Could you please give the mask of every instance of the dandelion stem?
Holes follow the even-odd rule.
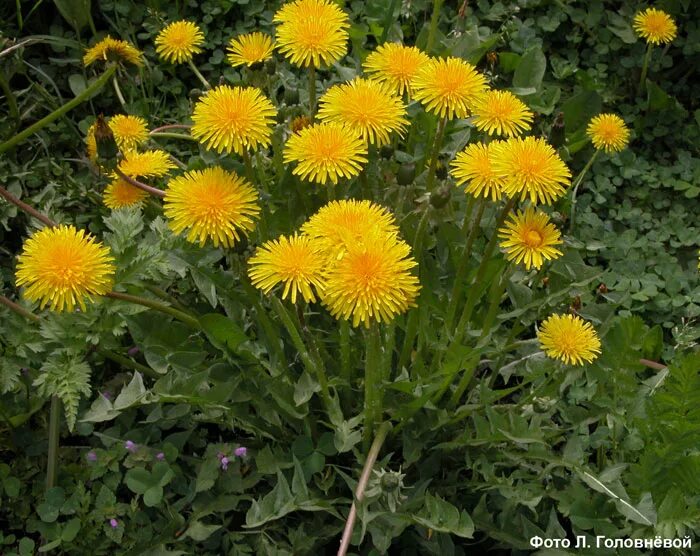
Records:
[[[197,142],[199,141],[190,135],[180,134],[181,133],[163,132],[150,132],[149,136],[156,139],[161,138],[166,138],[186,140]]]
[[[479,266],[476,275],[474,283],[469,290],[466,303],[454,334],[452,343],[461,341],[471,318],[481,288],[480,288],[486,269],[487,264],[490,259],[496,245],[498,234],[498,230],[513,207],[515,203],[515,199],[509,199],[506,205],[497,219],[494,231],[485,249]]]
[[[127,110],[126,103],[120,88],[115,74],[112,78],[112,84],[118,99],[122,107],[125,111]]]
[[[418,321],[419,315],[417,309],[409,313],[408,317],[404,342],[399,359],[398,368],[403,368],[409,361],[418,329]],[[429,219],[430,210],[430,206],[427,206],[419,222],[416,232],[413,244],[413,253],[421,264],[422,247]]]
[[[150,368],[111,350],[108,350],[103,348],[97,347],[95,351],[107,359],[109,359],[123,367],[131,368],[151,378],[156,379],[162,377],[156,371]]]
[[[432,190],[440,150],[447,122],[447,115],[439,121],[436,132],[428,173],[426,179],[426,190],[431,193]]]
[[[150,299],[138,296],[113,291],[108,293],[104,294],[105,297],[141,305],[171,316],[196,330],[201,330],[201,326],[197,318],[163,303]]]
[[[88,99],[94,94],[103,88],[116,71],[116,66],[112,65],[106,69],[104,73],[99,77],[80,94],[43,118],[0,145],[0,154],[14,147],[28,137],[41,129]]]
[[[57,395],[52,395],[50,405],[48,446],[46,480],[46,489],[47,491],[55,486],[58,467],[58,454],[60,434],[61,406],[61,402]]]
[[[341,377],[350,384],[352,380],[352,373],[350,357],[350,325],[348,321],[344,319],[342,319],[339,324],[340,346]]]
[[[587,163],[576,178],[572,192],[571,205],[569,227],[569,234],[573,233],[575,222],[575,215],[578,190],[586,174],[592,165],[600,151],[596,150]]]
[[[23,307],[4,296],[0,294],[0,303],[21,316],[28,319],[34,322],[38,322],[41,320],[40,317],[32,313]]]
[[[289,335],[295,348],[299,354],[306,369],[311,375],[315,375],[321,388],[322,399],[330,416],[332,412],[332,406],[325,369],[314,360],[302,337],[299,323],[292,318],[288,310],[276,296],[271,296],[272,305]]]
[[[207,89],[211,89],[211,85],[201,73],[194,63],[190,60],[192,59],[188,60],[188,64],[192,70],[193,72],[200,81],[205,88]]]
[[[150,131],[149,134],[150,135],[161,133],[161,132],[173,129],[191,129],[192,126],[187,124],[168,124],[156,128]]]
[[[345,556],[348,551],[357,515],[357,509],[356,504],[362,501],[367,487],[372,470],[382,446],[386,438],[392,427],[391,423],[387,421],[381,424],[378,429],[368,453],[362,471],[355,493],[355,500],[351,506],[346,522],[337,556]]]
[[[642,71],[641,72],[640,81],[638,87],[638,94],[639,94],[645,91],[645,83],[652,50],[654,45],[650,42],[647,47],[643,61]]]
[[[161,198],[165,198],[165,191],[148,185],[141,182],[129,176],[124,173],[117,167],[115,167],[114,171],[121,179],[129,184],[150,194],[157,197]]]
[[[426,51],[429,55],[432,51],[438,26],[440,15],[440,11],[444,0],[433,0],[433,9],[426,46]]]
[[[381,417],[382,411],[382,400],[381,393],[382,385],[381,344],[379,331],[377,323],[373,323],[366,332],[366,347],[364,384],[365,388],[364,411],[364,427],[363,432],[364,450],[369,449],[375,426]]]
[[[316,107],[316,69],[313,63],[309,67],[309,107],[311,119],[314,116]]]
[[[461,292],[465,289],[464,284],[466,277],[472,248],[479,229],[486,203],[486,198],[482,198],[479,203],[476,215],[472,223],[466,242],[464,250],[459,260],[454,282],[449,301],[449,303],[444,325],[445,334],[449,333],[452,328],[458,304],[461,299]],[[463,233],[466,232],[467,222],[467,214],[465,214],[464,224],[462,229]],[[469,202],[472,207],[476,198],[470,196]],[[471,210],[468,205],[467,209],[470,214]]]
[[[13,204],[28,214],[50,227],[55,227],[59,225],[57,223],[38,211],[34,208],[16,197],[0,185],[0,195],[12,204]]]

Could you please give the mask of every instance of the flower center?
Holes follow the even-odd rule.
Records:
[[[543,239],[542,235],[538,231],[534,230],[528,230],[525,234],[524,241],[529,247],[534,248],[540,247],[542,245]]]

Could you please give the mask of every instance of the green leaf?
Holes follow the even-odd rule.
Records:
[[[65,353],[60,349],[50,355],[48,359],[41,368],[41,374],[34,380],[34,385],[38,387],[39,394],[47,397],[55,395],[60,399],[63,404],[68,428],[72,432],[75,425],[80,398],[84,395],[88,395],[91,389],[90,382],[91,369],[88,364],[73,355]]]
[[[61,533],[61,540],[64,542],[72,542],[76,537],[81,528],[81,519],[76,517],[72,519],[66,524]]]
[[[202,542],[209,538],[213,533],[222,527],[219,525],[207,525],[199,521],[194,521],[188,528],[184,535],[198,542]]]
[[[568,99],[562,106],[562,111],[564,115],[564,121],[566,134],[570,135],[587,125],[592,117],[600,113],[602,106],[602,100],[598,92],[585,90]]]
[[[438,496],[433,496],[429,493],[425,494],[425,505],[420,514],[410,516],[416,523],[429,528],[435,531],[453,534],[465,538],[472,538],[474,531],[474,524],[469,514],[465,511],[460,512],[458,508],[449,503]]]
[[[163,496],[163,489],[160,485],[156,485],[149,488],[144,492],[143,497],[144,504],[149,507],[153,507],[158,505],[161,501]]]
[[[667,109],[672,104],[672,97],[667,94],[663,89],[651,81],[647,79],[646,83],[647,97],[647,105],[650,110],[659,110],[659,111]]]
[[[540,47],[532,47],[523,54],[513,76],[513,86],[517,88],[529,88],[538,89],[542,82],[546,68],[546,58]]]
[[[151,475],[145,468],[132,468],[126,473],[125,482],[129,489],[136,494],[144,494],[153,484]]]
[[[213,345],[223,351],[230,351],[235,353],[238,347],[244,342],[249,340],[242,328],[231,319],[223,315],[216,313],[211,313],[202,316],[199,320],[207,336]]]
[[[125,386],[114,401],[114,410],[121,410],[130,407],[142,399],[147,393],[141,374],[135,371],[132,379],[126,387]]]
[[[78,31],[80,31],[90,23],[91,15],[91,0],[54,0],[54,3],[62,16],[66,21]]]
[[[71,74],[68,79],[69,86],[74,95],[77,96],[83,92],[87,88],[87,84],[85,78],[82,74]]]

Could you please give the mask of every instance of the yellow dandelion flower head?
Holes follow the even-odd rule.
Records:
[[[319,244],[328,255],[334,259],[341,255],[349,246],[360,242],[370,233],[381,233],[387,236],[398,236],[399,230],[393,214],[386,208],[367,200],[359,200],[350,199],[330,202],[323,207],[302,226],[301,231],[317,240]]]
[[[663,11],[653,8],[649,8],[635,15],[633,22],[634,29],[639,36],[645,39],[647,43],[656,44],[663,44],[671,42],[676,37],[677,31],[677,27],[672,17]]]
[[[629,130],[622,119],[618,116],[614,114],[601,114],[592,118],[587,128],[587,134],[591,139],[595,148],[607,152],[618,152],[624,149],[627,145],[629,138]]]
[[[362,165],[367,162],[367,145],[352,128],[338,123],[320,123],[305,128],[290,137],[285,146],[284,153],[284,163],[297,162],[292,173],[308,181],[325,184],[329,181],[336,185],[341,177],[349,178],[358,175],[362,169]]]
[[[264,61],[272,57],[274,49],[274,44],[273,39],[269,36],[260,32],[254,32],[236,37],[231,40],[227,49],[229,53],[227,58],[229,63],[234,67],[243,65],[250,66]]]
[[[234,152],[241,155],[248,149],[254,149],[260,146],[265,147],[269,145],[275,116],[277,112],[271,101],[265,97],[260,89],[253,87],[232,87],[225,84],[208,91],[196,104],[192,118],[193,123],[191,134],[208,148],[220,152]]]
[[[500,200],[503,194],[504,178],[495,172],[493,164],[494,152],[500,142],[494,141],[488,144],[480,143],[470,143],[464,150],[457,154],[455,158],[451,163],[451,173],[456,181],[456,185],[465,187],[465,192],[475,197],[490,197],[494,201]]]
[[[37,232],[25,241],[22,252],[19,256],[16,275],[16,283],[18,287],[25,287],[23,294],[25,298],[33,302],[38,300],[42,309],[47,305],[54,311],[72,311],[76,304],[85,311],[85,299],[92,301],[92,296],[105,294],[111,290],[115,268],[109,249],[83,230],[78,230],[72,226],[61,225],[53,228],[45,228]]]
[[[85,137],[86,149],[88,157],[91,161],[96,162],[97,160],[97,145],[95,135],[96,123],[93,123],[88,129]]]
[[[292,303],[296,303],[297,295],[301,295],[305,302],[315,302],[314,288],[318,294],[323,290],[324,285],[323,274],[326,261],[316,241],[308,236],[296,234],[290,237],[282,236],[278,239],[269,241],[262,245],[249,260],[249,276],[254,286],[267,294],[278,284],[283,283],[284,287],[282,300],[290,296]]]
[[[164,199],[164,212],[174,233],[179,234],[189,228],[186,240],[192,243],[199,243],[202,247],[209,238],[215,246],[232,247],[241,237],[255,228],[255,220],[260,212],[257,193],[253,186],[234,172],[229,172],[218,166],[198,171],[191,171],[170,180],[167,186]]]
[[[395,94],[390,86],[379,82],[358,77],[347,83],[333,86],[322,96],[319,102],[320,106],[318,116],[322,121],[343,123],[354,129],[366,142],[380,146],[388,144],[390,140],[390,134],[396,132],[402,136],[409,122],[406,118],[406,107],[401,98]]]
[[[412,82],[413,97],[423,103],[427,111],[449,119],[458,118],[464,118],[470,115],[479,99],[486,90],[486,78],[471,64],[459,58],[450,57],[443,59],[431,59],[420,70]]]
[[[570,171],[554,149],[543,138],[528,137],[524,138],[510,138],[496,146],[493,155],[493,164],[495,172],[504,179],[504,193],[511,197],[520,196],[521,200],[529,198],[533,205],[540,203],[551,204],[565,193],[566,187],[570,186],[571,176]]]
[[[143,143],[148,139],[148,128],[146,120],[137,116],[120,114],[110,118],[108,124],[113,134],[118,147],[122,152],[132,150]]]
[[[506,258],[518,264],[523,263],[528,271],[532,267],[539,269],[545,260],[554,260],[563,254],[555,246],[562,244],[559,230],[551,222],[547,214],[528,207],[524,212],[520,211],[510,216],[503,228],[498,229],[498,235],[503,241],[499,244],[506,252]]]
[[[590,363],[601,353],[600,348],[601,344],[597,334],[592,325],[579,317],[569,314],[559,315],[554,313],[542,323],[537,333],[541,348],[548,357],[561,360],[567,364],[582,365],[586,362]]]
[[[141,177],[161,177],[167,174],[171,170],[175,168],[175,165],[165,151],[159,150],[150,150],[142,152],[130,151],[125,153],[124,158],[119,162],[118,167],[121,172],[132,178]],[[116,174],[112,177],[117,178]]]
[[[363,64],[363,68],[372,78],[389,84],[397,94],[402,95],[406,92],[410,97],[412,93],[411,83],[422,67],[428,63],[430,59],[428,55],[414,46],[405,46],[399,43],[384,43],[368,55]]]
[[[111,209],[116,209],[139,205],[148,197],[148,193],[120,179],[114,179],[106,188],[103,195],[103,201],[106,206]]]
[[[294,64],[301,67],[330,65],[339,60],[347,51],[348,29],[350,25],[347,15],[334,3],[328,0],[295,0],[284,5],[276,13],[272,21],[279,23],[277,30],[278,50]]]
[[[126,41],[111,38],[108,34],[108,36],[86,50],[83,59],[84,66],[87,66],[99,60],[108,61],[127,62],[139,66],[143,66],[142,52]]]
[[[349,245],[341,258],[328,268],[325,277],[325,287],[322,293],[322,301],[336,319],[352,319],[352,326],[358,326],[361,322],[368,328],[372,321],[388,322],[414,305],[420,288],[419,280],[409,271],[418,264],[410,254],[410,246],[392,235],[380,233],[369,233],[362,242]]]
[[[168,25],[159,32],[155,39],[156,53],[164,60],[169,63],[178,64],[187,62],[191,60],[195,54],[202,52],[201,45],[204,44],[205,38],[200,28],[194,23],[190,21],[177,21]]]
[[[478,130],[485,131],[490,135],[498,135],[507,137],[516,136],[529,129],[533,120],[533,114],[522,101],[509,91],[489,90],[477,101],[473,111],[475,117],[473,121]]]

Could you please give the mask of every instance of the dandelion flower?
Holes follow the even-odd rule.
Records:
[[[171,160],[169,156],[165,151],[159,150],[150,150],[142,152],[131,151],[126,153],[123,159],[119,162],[118,167],[120,171],[130,177],[161,177],[167,174],[171,169],[175,168],[175,164]]]
[[[253,230],[255,226],[254,222],[260,210],[256,191],[248,182],[233,172],[229,172],[219,167],[213,167],[198,171],[191,171],[170,180],[167,186],[164,199],[164,212],[174,233],[179,234],[189,228],[186,238],[188,242],[204,245],[209,238],[215,246],[231,247],[244,235]]]
[[[498,229],[498,236],[503,240],[500,245],[506,252],[506,258],[518,264],[522,262],[528,271],[532,267],[541,268],[544,260],[553,260],[563,254],[554,246],[561,244],[560,233],[550,220],[546,213],[536,211],[532,207],[528,207],[524,212],[520,211],[510,217],[503,228]]]
[[[654,45],[669,43],[676,37],[677,29],[675,22],[668,14],[661,10],[653,8],[649,8],[635,15],[633,22],[634,29],[638,35],[645,39],[647,43],[656,44]]]
[[[367,56],[363,64],[364,71],[369,73],[371,78],[389,84],[397,94],[402,95],[406,92],[410,98],[412,92],[411,83],[421,68],[429,62],[429,56],[414,46],[405,46],[399,43],[384,43]]]
[[[376,81],[360,78],[356,78],[348,83],[332,86],[323,96],[320,100],[319,119],[323,121],[343,123],[354,129],[366,142],[380,146],[390,143],[390,133],[395,132],[402,136],[409,122],[406,118],[406,108],[400,97],[394,94],[390,86]]]
[[[489,90],[476,103],[473,111],[474,115],[474,124],[480,131],[485,131],[490,135],[498,135],[507,137],[519,135],[530,128],[533,118],[533,114],[522,101],[509,91]]]
[[[352,325],[356,327],[362,322],[368,328],[372,320],[388,322],[414,305],[420,288],[418,279],[409,271],[418,264],[410,255],[410,247],[404,242],[391,235],[375,233],[367,235],[362,242],[350,245],[340,259],[327,270],[325,277],[325,287],[322,293],[322,301],[336,319],[352,320]]]
[[[292,303],[296,303],[297,295],[300,294],[306,302],[315,302],[314,288],[318,294],[323,288],[323,273],[325,266],[325,259],[316,241],[307,236],[295,234],[291,237],[282,236],[275,240],[268,241],[260,247],[249,261],[249,276],[254,286],[267,294],[278,284],[284,283],[282,300],[290,296]]]
[[[138,205],[148,197],[148,193],[140,189],[129,184],[121,179],[114,179],[106,188],[103,195],[103,201],[106,206],[111,209],[116,209]]]
[[[126,41],[111,38],[109,35],[97,43],[92,47],[86,50],[83,59],[84,66],[87,66],[99,60],[108,61],[124,61],[139,66],[143,66],[142,52]]]
[[[229,53],[227,58],[229,63],[234,67],[243,65],[250,66],[264,61],[272,57],[274,46],[273,41],[271,37],[260,32],[254,32],[236,37],[231,40],[227,49]]]
[[[118,114],[110,118],[108,124],[114,136],[116,142],[119,148],[122,152],[134,149],[143,143],[148,139],[148,129],[146,120],[138,116]]]
[[[45,228],[37,232],[25,241],[22,252],[18,259],[16,282],[18,287],[25,286],[23,296],[32,302],[40,300],[42,309],[48,304],[53,311],[73,310],[76,304],[85,311],[85,299],[92,301],[92,296],[105,294],[111,290],[115,268],[109,249],[96,240],[89,234],[72,226],[61,225],[53,228]]]
[[[464,118],[470,115],[479,99],[484,93],[486,89],[486,78],[476,70],[474,66],[459,58],[450,57],[443,59],[430,59],[420,70],[411,85],[414,93],[414,98],[424,104],[427,111],[436,114],[440,117],[455,118]]]
[[[331,258],[336,258],[350,246],[362,241],[364,237],[375,232],[390,236],[398,236],[399,230],[393,215],[389,210],[368,200],[358,200],[350,199],[330,202],[323,207],[302,226],[301,231],[317,240],[319,244]]]
[[[362,169],[362,164],[367,162],[367,146],[353,129],[338,123],[323,123],[310,126],[291,136],[286,144],[284,152],[284,163],[297,162],[293,174],[312,182],[324,184],[330,181],[335,185],[341,177],[350,178],[359,174]]]
[[[272,21],[280,24],[277,28],[277,41],[279,50],[292,64],[303,67],[329,65],[337,61],[346,53],[348,36],[347,30],[350,26],[347,15],[334,3],[328,0],[296,0],[283,5],[276,13]]]
[[[625,148],[629,139],[629,131],[624,122],[620,117],[614,114],[601,114],[592,118],[587,128],[587,134],[591,139],[595,148],[607,152],[619,152]]]
[[[579,317],[569,314],[561,315],[553,314],[542,323],[537,334],[541,348],[548,357],[562,360],[565,364],[583,365],[584,361],[590,363],[600,354],[600,341],[596,332],[590,324]]]
[[[271,130],[277,112],[270,100],[256,87],[231,87],[227,85],[222,85],[209,91],[196,103],[192,118],[193,124],[191,134],[208,148],[220,152],[235,152],[240,155],[249,149],[254,149],[260,146],[267,147],[270,143]]]
[[[462,152],[458,153],[451,163],[451,173],[456,181],[456,186],[465,186],[465,192],[475,197],[490,198],[494,201],[500,200],[503,192],[504,179],[494,171],[493,164],[494,152],[499,142],[496,141],[488,144],[480,143],[469,144]]]
[[[156,52],[159,56],[167,62],[175,64],[190,62],[195,54],[202,52],[201,44],[203,46],[205,39],[203,33],[195,23],[188,21],[178,21],[170,24],[160,31],[155,40]]]
[[[563,195],[566,189],[570,184],[571,174],[568,168],[551,146],[543,138],[527,137],[525,138],[511,138],[498,144],[495,148],[492,160],[494,171],[504,179],[504,193],[509,196],[514,197],[519,194],[522,201],[528,197],[533,204],[544,203],[549,205]]]

